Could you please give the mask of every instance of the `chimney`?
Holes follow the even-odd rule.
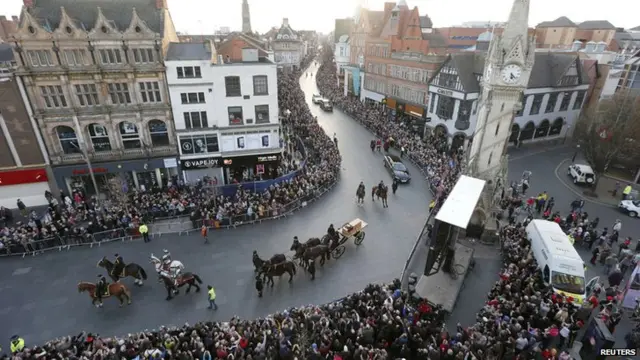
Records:
[[[577,40],[573,42],[571,49],[573,51],[579,51],[582,47],[582,42]]]
[[[289,26],[289,22],[288,18],[283,18],[283,26]]]
[[[596,47],[596,43],[592,41],[590,41],[586,44],[585,51],[588,53],[594,52]]]
[[[602,41],[597,43],[595,51],[599,53],[601,53],[605,51],[607,47],[607,43],[606,43]]]
[[[164,9],[168,8],[167,1],[168,0],[156,0],[156,5],[157,9]],[[25,0],[26,3],[27,0]]]
[[[23,0],[23,5],[28,8],[33,8],[34,4],[34,0]]]
[[[257,49],[249,48],[245,48],[243,49],[242,50],[242,61],[245,62],[258,62],[259,60],[258,51]]]

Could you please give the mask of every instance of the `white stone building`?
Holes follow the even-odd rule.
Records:
[[[581,62],[577,53],[549,52],[535,52],[535,64],[525,90],[521,110],[516,111],[509,138],[509,144],[513,145],[519,142],[528,142],[569,135],[574,123],[579,117],[589,85],[588,75],[583,71]],[[478,120],[478,102],[485,79],[484,69],[486,53],[477,51],[452,54],[435,73],[430,82],[429,89],[429,104],[426,116],[432,120],[426,126],[448,136],[450,142],[455,141],[455,145],[459,146],[474,136]]]
[[[228,61],[217,55],[212,43],[171,43],[166,57],[167,76],[180,153],[180,167],[186,180],[191,182],[208,176],[220,185],[257,179],[274,178],[274,174],[281,157],[278,111],[277,67],[267,56],[259,56],[260,49],[242,48],[242,61]]]
[[[164,51],[169,41],[177,41],[177,36],[165,0],[131,0],[124,2],[104,0],[59,0],[41,1],[25,0],[19,26],[12,43],[17,65],[16,74],[28,97],[33,109],[32,117],[39,125],[53,167],[52,171],[59,188],[67,191],[80,187],[90,194],[101,190],[109,179],[118,176],[125,182],[123,188],[162,186],[175,174],[175,138],[164,73]],[[96,180],[95,185],[90,176],[89,160]]]
[[[338,84],[345,76],[345,67],[349,65],[350,61],[350,40],[348,35],[341,35],[338,41],[335,45],[334,53],[334,57],[336,65],[337,73],[336,73]]]
[[[275,58],[275,63],[280,67],[285,68],[298,69],[303,56],[303,44],[297,33],[290,27],[288,18],[284,18],[283,22],[274,39],[271,39],[271,45]]]

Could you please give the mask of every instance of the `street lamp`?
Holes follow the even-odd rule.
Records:
[[[70,143],[74,148],[78,149],[81,153],[84,161],[86,162],[89,172],[92,183],[96,192],[96,203],[99,203],[100,195],[99,189],[95,177],[88,152],[87,152],[85,144],[82,139],[78,139],[78,144],[71,142]]]
[[[580,145],[578,144],[577,143],[576,148],[571,160],[571,163],[574,163],[580,148]]]

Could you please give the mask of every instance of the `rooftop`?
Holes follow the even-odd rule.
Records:
[[[179,43],[173,42],[169,44],[165,61],[188,61],[207,60],[211,60],[212,54],[209,43],[203,42],[199,42]]]

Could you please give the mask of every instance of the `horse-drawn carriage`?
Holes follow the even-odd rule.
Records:
[[[361,245],[365,237],[365,232],[362,230],[369,224],[358,218],[355,219],[345,224],[337,230],[337,234],[338,238],[337,241],[331,241],[330,235],[326,234],[322,239],[322,243],[330,244],[330,250],[334,259],[340,258],[346,250],[345,243],[349,240],[353,239],[355,245]]]

